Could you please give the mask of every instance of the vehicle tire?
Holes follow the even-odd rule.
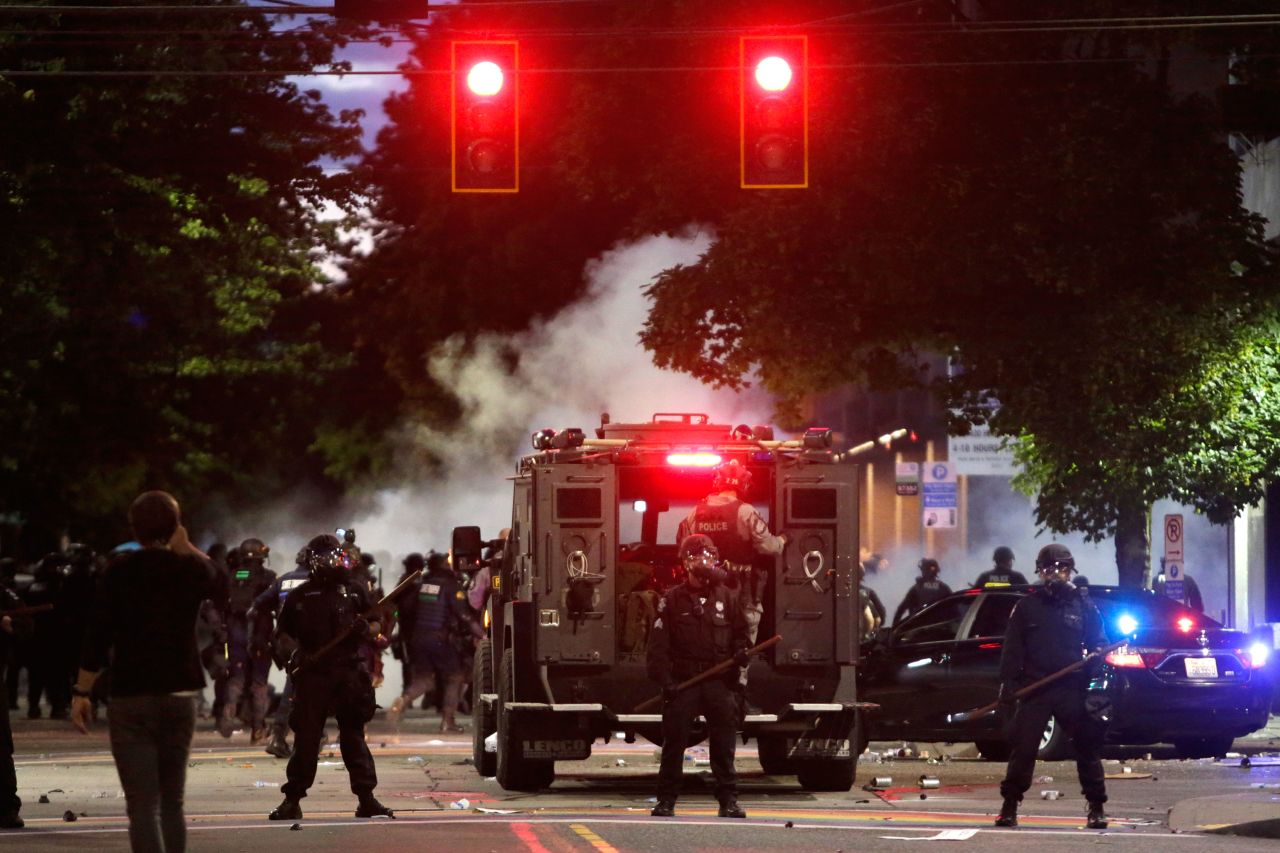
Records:
[[[1036,758],[1043,761],[1055,761],[1071,758],[1072,752],[1070,740],[1063,728],[1054,717],[1050,717],[1041,739]]]
[[[998,740],[981,740],[974,743],[982,759],[989,761],[1002,762],[1007,762],[1011,753],[1010,745],[1006,741]]]
[[[513,746],[518,733],[513,729],[512,716],[505,707],[508,702],[514,701],[514,653],[512,649],[506,649],[503,654],[498,676],[497,742],[496,777],[499,784],[504,790],[528,792],[535,791],[548,787],[554,779],[554,761],[532,761],[516,755]]]
[[[795,762],[795,770],[801,789],[818,792],[848,792],[854,785],[856,769],[856,760],[846,759],[826,759],[822,760],[803,760]]]
[[[759,761],[765,773],[771,775],[792,775],[796,773],[795,762],[788,758],[788,744],[786,736],[762,736],[757,739]]]
[[[497,730],[497,720],[496,703],[483,702],[480,694],[495,693],[492,663],[492,640],[485,638],[478,644],[473,661],[472,700],[473,763],[478,773],[485,778],[496,776],[497,753],[485,751],[485,740]]]
[[[1209,738],[1178,740],[1174,742],[1175,752],[1178,758],[1194,759],[1199,758],[1220,758],[1230,751],[1233,745],[1233,739],[1229,737],[1214,737]]]

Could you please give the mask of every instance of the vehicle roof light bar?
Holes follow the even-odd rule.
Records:
[[[674,452],[667,455],[666,460],[669,465],[680,467],[713,467],[720,464],[723,460],[720,454],[700,451],[698,452]]]

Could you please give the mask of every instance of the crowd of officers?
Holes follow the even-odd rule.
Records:
[[[212,597],[201,604],[197,633],[202,663],[216,685],[212,715],[221,734],[230,738],[241,722],[271,755],[289,759],[281,804],[268,816],[273,820],[301,819],[301,802],[314,781],[325,724],[333,716],[359,817],[394,816],[372,795],[378,781],[364,728],[376,711],[374,688],[382,679],[382,652],[391,647],[404,666],[402,692],[387,713],[394,723],[421,696],[441,687],[442,731],[462,731],[457,721],[472,650],[484,634],[479,618],[488,584],[472,586],[441,553],[408,555],[399,584],[384,597],[375,562],[356,546],[354,530],[315,536],[297,554],[290,570],[278,574],[270,567],[270,548],[261,538],[248,538],[232,549],[214,545],[209,552]],[[685,579],[663,595],[648,637],[647,669],[663,694],[663,744],[654,817],[673,816],[683,777],[683,755],[698,716],[706,720],[720,817],[741,818],[734,759],[738,723],[745,711],[747,673],[763,609],[763,574],[754,567],[755,556],[782,553],[788,539],[772,533],[755,508],[744,500],[751,474],[738,462],[718,467],[711,491],[680,524],[678,553]],[[1090,805],[1088,825],[1105,828],[1105,792],[1098,753],[1102,739],[1085,713],[1080,679],[1066,680],[1018,703],[1019,688],[1099,647],[1102,638],[1097,610],[1070,582],[1075,565],[1067,548],[1055,544],[1043,548],[1036,561],[1043,586],[1014,608],[1001,667],[1001,704],[1008,717],[1013,757],[1002,790],[1004,804],[997,825],[1016,826],[1018,805],[1030,782],[1037,743],[1049,715],[1056,715],[1076,740],[1081,783]],[[72,692],[77,698],[75,723],[83,728],[89,712],[83,703],[110,679],[81,671],[73,692],[77,663],[93,658],[81,645],[105,562],[80,545],[39,561],[24,586],[12,561],[0,565],[8,608],[53,606],[31,615],[35,627],[16,645],[7,675],[11,710],[16,707],[16,671],[28,669],[28,717],[40,717],[43,694],[54,717],[66,717]],[[895,623],[950,594],[936,559],[920,560],[920,576],[895,613]],[[1002,545],[978,586],[1026,583],[1013,568],[1013,552]],[[273,663],[286,670],[286,683],[268,727],[270,706],[267,677]],[[864,629],[884,620],[885,610],[873,591],[863,584]],[[12,789],[12,743],[0,771],[0,789]],[[730,659],[734,665],[716,677],[698,677]],[[9,826],[21,826],[15,797]],[[491,549],[475,570],[501,557]],[[290,727],[296,736],[292,748],[285,737]],[[0,802],[0,824],[9,811]]]
[[[224,738],[246,730],[252,743],[281,758],[289,758],[288,722],[293,703],[293,679],[286,677],[284,689],[278,692],[267,681],[272,666],[285,671],[294,648],[276,632],[284,599],[310,578],[309,546],[301,549],[288,569],[274,569],[271,550],[261,538],[251,537],[234,547],[212,544],[207,553],[220,574],[223,594],[202,604],[197,629],[202,662],[214,686],[212,707],[205,709]],[[419,697],[442,708],[444,731],[459,731],[455,713],[467,707],[466,687],[469,680],[474,638],[483,634],[478,621],[485,597],[471,593],[471,573],[455,572],[446,555],[432,551],[426,556],[415,552],[404,559],[401,580],[422,572],[388,607],[381,632],[359,644],[357,653],[376,686],[382,682],[385,651],[400,663],[406,697],[395,708],[399,714]],[[43,608],[27,617],[28,629],[11,639],[4,661],[9,711],[18,711],[24,671],[27,718],[67,719],[85,634],[100,578],[112,558],[135,549],[130,543],[104,554],[78,543],[26,566],[11,558],[0,559],[0,586],[13,595],[12,607]],[[371,554],[356,547],[354,530],[340,530],[337,549],[343,554],[349,581],[364,590],[372,604],[383,597],[379,570]],[[103,701],[109,691],[109,672],[94,686],[95,705]]]

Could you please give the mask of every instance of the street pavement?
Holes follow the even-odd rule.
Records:
[[[911,757],[896,756],[903,744],[874,744],[862,760],[853,792],[816,795],[799,790],[793,777],[764,775],[751,745],[738,748],[746,821],[718,820],[703,750],[690,750],[686,791],[674,820],[648,817],[658,764],[652,744],[599,743],[586,761],[560,763],[554,788],[536,795],[507,792],[473,772],[469,735],[439,735],[437,717],[414,711],[397,729],[379,717],[370,724],[368,739],[377,763],[380,800],[398,811],[396,820],[357,820],[337,744],[327,745],[299,827],[265,820],[279,800],[286,762],[269,757],[240,733],[225,741],[202,719],[190,760],[186,796],[191,851],[375,851],[400,849],[545,853],[698,850],[888,851],[945,833],[963,837],[950,843],[1010,850],[1032,843],[1039,853],[1102,843],[1120,851],[1274,850],[1274,840],[1217,833],[1244,831],[1266,837],[1270,824],[1280,824],[1280,757],[1270,762],[1266,753],[1280,750],[1280,730],[1269,729],[1236,744],[1248,761],[1178,761],[1159,748],[1130,748],[1108,752],[1111,827],[1103,833],[1083,829],[1084,806],[1071,761],[1041,764],[1026,802],[1017,830],[994,830],[1003,765],[979,760],[967,745],[913,744]],[[0,851],[128,851],[124,801],[109,753],[104,724],[83,737],[63,721],[14,719],[18,777],[27,829],[0,833]],[[881,791],[863,789],[876,775],[893,779]],[[920,789],[921,775],[937,777],[939,788]],[[1057,790],[1059,799],[1042,799],[1042,792]]]

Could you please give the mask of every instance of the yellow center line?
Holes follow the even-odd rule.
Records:
[[[618,853],[618,851],[597,834],[586,826],[581,824],[570,824],[570,827],[573,831],[586,840],[595,848],[602,853]]]

